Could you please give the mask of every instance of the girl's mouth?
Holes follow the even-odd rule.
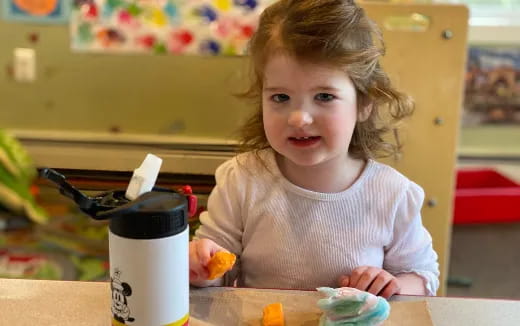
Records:
[[[289,142],[293,145],[300,147],[306,147],[311,146],[318,143],[321,139],[321,136],[310,136],[306,137],[289,137]]]

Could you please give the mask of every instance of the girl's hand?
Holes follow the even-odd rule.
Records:
[[[197,286],[207,286],[215,282],[207,282],[209,274],[207,267],[209,261],[214,254],[218,251],[228,251],[222,247],[218,245],[213,241],[208,239],[192,240],[189,245],[189,259],[190,279],[190,283]]]
[[[371,293],[378,296],[381,296],[387,299],[391,297],[392,295],[400,293],[401,287],[398,278],[386,271],[380,268],[368,266],[362,266],[355,268],[350,276],[346,275],[340,277],[339,284],[342,287],[350,287]]]

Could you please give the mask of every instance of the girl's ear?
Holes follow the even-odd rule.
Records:
[[[365,105],[361,108],[360,109],[358,113],[358,120],[359,122],[363,122],[367,120],[369,118],[373,108],[373,103],[367,103],[369,104]]]

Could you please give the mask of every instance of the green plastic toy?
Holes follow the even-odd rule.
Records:
[[[30,191],[31,184],[36,175],[36,170],[28,154],[18,141],[4,130],[0,129],[0,204],[13,213],[24,215],[36,223],[45,223],[48,219],[47,215],[43,209],[37,205]]]

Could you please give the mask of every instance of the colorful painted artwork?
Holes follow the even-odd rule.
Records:
[[[64,23],[68,22],[70,11],[70,0],[2,0],[3,7],[2,8],[3,15],[6,20],[34,23]]]
[[[244,53],[249,39],[256,29],[260,12],[275,0],[74,0],[71,20],[72,48],[77,51],[129,53],[181,54],[196,55],[240,55]]]
[[[464,105],[463,126],[469,126],[491,124],[520,124],[520,49],[516,48],[477,47],[473,46],[469,50],[468,66],[466,76],[465,98]]]

